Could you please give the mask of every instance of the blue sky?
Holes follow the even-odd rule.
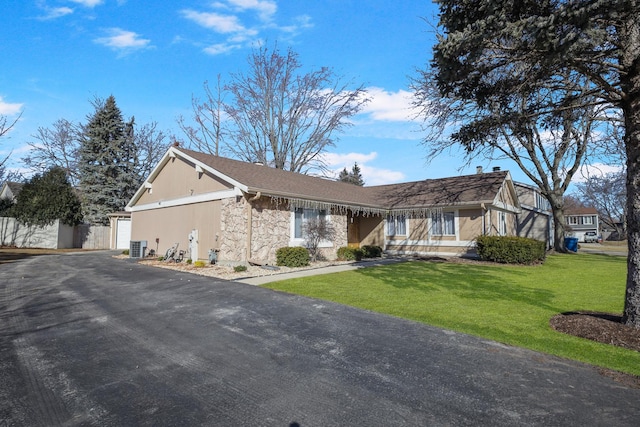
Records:
[[[416,122],[411,120],[409,82],[417,67],[423,67],[430,59],[434,36],[431,24],[437,22],[437,9],[431,2],[422,0],[190,0],[176,1],[108,0],[26,0],[13,3],[0,14],[0,113],[10,118],[22,111],[22,117],[8,137],[0,142],[0,155],[13,151],[9,167],[18,167],[27,145],[39,127],[49,127],[59,118],[81,123],[92,113],[91,98],[114,96],[126,119],[134,115],[138,124],[156,121],[159,128],[183,138],[176,121],[177,116],[190,116],[192,96],[203,96],[203,82],[245,70],[249,53],[256,43],[277,41],[281,48],[292,47],[307,70],[328,66],[344,77],[367,87],[372,100],[330,151],[328,158],[336,172],[358,161],[367,185],[372,185],[474,173],[477,165],[509,169],[517,181],[529,182],[522,173],[505,162],[493,165],[482,161],[459,172],[463,162],[459,153],[445,154],[428,165],[425,160],[426,149],[420,145],[422,135]]]

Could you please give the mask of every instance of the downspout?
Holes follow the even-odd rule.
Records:
[[[247,240],[246,249],[247,247],[246,260],[248,263],[251,258],[252,238],[252,206],[251,202],[257,201],[261,197],[261,193],[262,192],[258,191],[255,196],[248,199],[248,203],[247,205],[248,209]]]
[[[482,235],[486,235],[486,229],[485,218],[487,209],[484,203],[481,203],[482,217]]]

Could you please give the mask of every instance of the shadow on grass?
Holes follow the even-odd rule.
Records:
[[[536,274],[535,267],[514,267],[486,266],[427,261],[414,261],[395,265],[356,270],[360,274],[382,282],[399,289],[411,289],[424,293],[444,291],[452,293],[460,298],[476,300],[499,301],[513,302],[546,309],[557,312],[562,311],[551,304],[556,294],[550,290],[520,284],[530,276]]]

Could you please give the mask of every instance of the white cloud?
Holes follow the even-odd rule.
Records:
[[[56,19],[74,13],[73,9],[66,7],[62,7],[52,8],[44,7],[46,14],[37,18],[39,20],[43,21]]]
[[[277,10],[277,6],[276,2],[268,0],[228,0],[229,5],[239,10],[243,11],[248,10],[252,10],[257,12],[261,20],[267,22],[271,20],[275,14]]]
[[[92,8],[94,7],[102,4],[104,0],[70,0],[71,2],[87,7]]]
[[[218,0],[209,4],[209,11],[204,11],[189,9],[183,9],[179,12],[181,16],[193,22],[218,34],[224,35],[227,39],[222,43],[217,43],[205,49],[205,53],[214,54],[228,52],[230,45],[243,44],[236,47],[247,47],[254,46],[264,38],[261,33],[268,31],[280,33],[274,38],[282,40],[293,37],[298,34],[301,29],[312,27],[311,19],[308,15],[303,15],[293,18],[293,23],[288,26],[280,26],[274,19],[277,12],[277,2],[273,0]]]
[[[368,162],[374,161],[378,156],[377,152],[369,153],[327,153],[323,154],[323,159],[327,165],[333,172],[334,179],[338,177],[340,172],[345,168],[350,171],[354,164],[358,162],[364,182],[366,186],[382,185],[401,182],[406,179],[406,175],[402,172],[379,168],[369,165]]]
[[[205,52],[212,55],[217,55],[227,53],[240,47],[240,46],[232,44],[226,44],[222,43],[220,44],[216,44],[209,46],[203,50],[205,51]]]
[[[10,116],[18,114],[22,109],[23,108],[23,104],[19,103],[9,103],[4,101],[2,96],[0,96],[0,115],[5,115]]]
[[[239,21],[238,17],[231,15],[223,15],[212,12],[199,12],[187,9],[180,12],[186,18],[196,23],[201,26],[223,34],[239,32],[244,32],[246,29]]]
[[[141,38],[137,33],[117,28],[111,28],[106,31],[110,34],[106,37],[104,37],[95,39],[94,42],[111,48],[115,50],[124,51],[124,52],[134,50],[147,48],[151,40]]]
[[[367,114],[375,120],[384,121],[394,121],[407,122],[412,121],[412,107],[411,103],[412,93],[401,89],[396,92],[390,92],[378,87],[371,87],[366,89],[371,100],[362,108],[362,113]]]
[[[612,165],[601,163],[593,163],[595,164],[583,165],[577,173],[573,177],[572,182],[584,182],[590,177],[601,177],[607,174],[612,173],[619,173],[624,169],[622,165]]]

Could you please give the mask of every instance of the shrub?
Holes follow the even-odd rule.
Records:
[[[186,260],[187,265],[188,264],[192,264],[193,260],[192,262],[192,258],[191,260],[190,258]]]
[[[247,271],[247,267],[244,265],[237,265],[233,268],[235,272],[243,272]]]
[[[276,264],[279,266],[293,267],[297,267],[308,266],[310,258],[309,253],[307,249],[303,247],[281,247],[276,252]]]
[[[382,256],[382,248],[379,246],[366,245],[361,248],[361,249],[363,253],[363,257],[366,258],[377,258]]]
[[[162,261],[164,260],[164,256],[159,256],[157,259],[157,261]]]
[[[130,253],[129,249],[126,249],[122,251],[122,254],[125,255],[129,255]]]
[[[544,261],[545,257],[545,243],[534,239],[518,237],[502,236],[479,236],[476,238],[477,248],[477,253],[482,260],[502,263],[515,264],[531,264]]]
[[[337,256],[338,260],[345,261],[360,261],[364,255],[363,250],[358,248],[344,247],[340,247],[337,251]]]
[[[205,262],[201,260],[198,260],[193,263],[194,267],[199,268],[201,268],[205,266]]]

